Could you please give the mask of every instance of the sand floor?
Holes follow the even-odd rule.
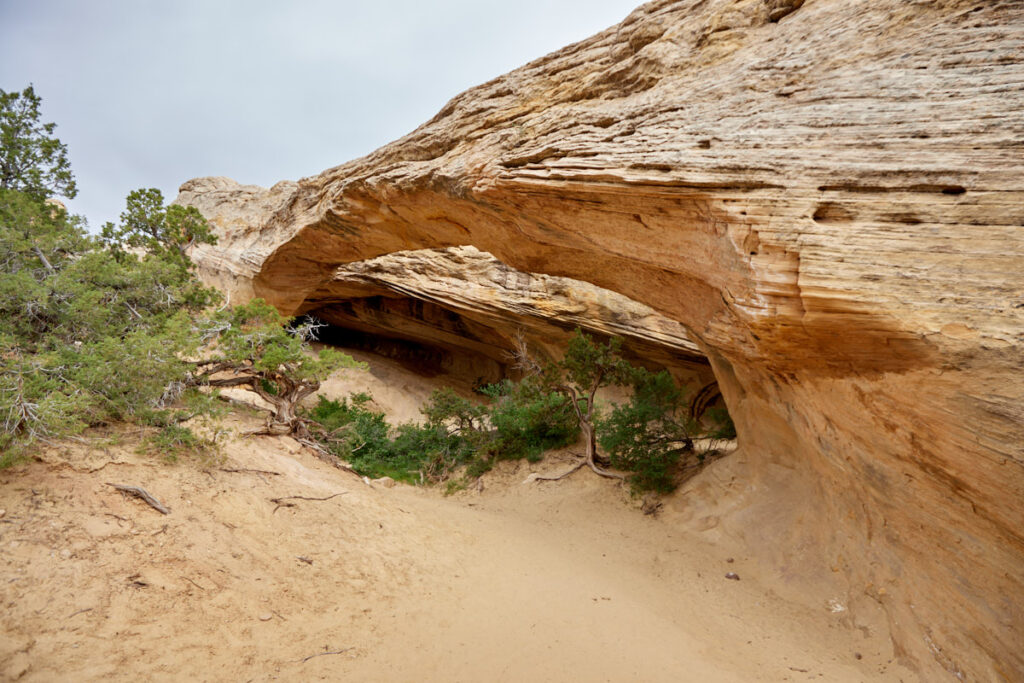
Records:
[[[0,679],[34,681],[139,680],[251,681],[278,680],[413,681],[916,681],[916,677],[896,662],[885,628],[858,626],[823,602],[782,599],[772,578],[719,534],[707,535],[685,515],[685,491],[668,500],[659,515],[645,515],[622,487],[583,470],[560,482],[523,484],[531,470],[560,471],[559,454],[537,465],[508,463],[482,478],[482,487],[445,497],[437,490],[369,483],[322,462],[289,438],[237,437],[228,445],[224,462],[171,464],[135,452],[133,433],[120,433],[118,442],[72,443],[43,452],[39,461],[0,473]],[[380,382],[378,402],[406,420],[435,379],[420,380],[396,364],[379,361],[373,375],[338,380],[328,388],[347,391]],[[144,487],[172,510],[166,516],[108,486],[107,482]],[[226,423],[240,432],[257,426],[260,418],[237,411]]]

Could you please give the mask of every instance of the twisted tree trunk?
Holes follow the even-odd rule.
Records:
[[[309,434],[306,425],[306,420],[298,415],[297,410],[302,400],[319,390],[320,382],[312,380],[296,380],[280,372],[269,373],[257,371],[250,367],[239,368],[220,362],[209,362],[197,364],[211,366],[196,377],[194,383],[214,387],[227,387],[244,386],[258,395],[271,406],[263,433],[274,435],[294,435],[300,438],[307,438]],[[232,370],[236,375],[231,377],[211,378],[212,375]],[[267,390],[263,383],[270,383],[277,389],[276,393]]]

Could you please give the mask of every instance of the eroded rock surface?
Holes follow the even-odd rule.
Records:
[[[707,360],[681,324],[619,294],[586,283],[565,278],[521,272],[472,247],[401,252],[338,267],[331,279],[307,297],[298,313],[310,313],[333,325],[374,335],[401,339],[487,358],[495,364],[495,374],[481,378],[492,383],[506,374],[520,332],[534,351],[557,357],[564,349],[576,327],[601,337],[621,337],[627,357],[672,371],[679,380],[698,389],[715,380]]]
[[[262,295],[292,313],[333,279],[339,265],[402,250],[473,244],[520,270],[583,279],[645,303],[685,325],[711,361],[748,455],[743,507],[721,523],[752,523],[748,540],[788,576],[840,579],[850,613],[881,608],[888,613],[899,653],[920,668],[923,678],[1016,679],[1024,676],[1024,280],[1024,9],[1020,2],[981,0],[660,0],[640,7],[621,24],[458,96],[425,126],[368,156],[268,193],[207,180],[185,183],[180,197],[226,228],[220,245],[197,254],[203,268],[217,270],[235,296]]]

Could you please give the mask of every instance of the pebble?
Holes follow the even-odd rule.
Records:
[[[273,614],[268,612],[269,613],[263,613],[258,616],[259,620],[265,622],[270,620],[273,618]]]
[[[6,510],[4,509],[0,509],[0,518],[3,518],[6,514]]]
[[[737,573],[731,572],[729,572],[725,574],[725,578],[732,580],[740,580],[740,578]]]

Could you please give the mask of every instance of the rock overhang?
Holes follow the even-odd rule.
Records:
[[[1019,645],[1022,586],[1024,463],[1024,379],[1019,361],[1024,340],[1024,201],[1022,16],[1011,3],[953,0],[925,2],[819,0],[780,8],[766,1],[649,2],[620,25],[459,96],[418,131],[366,157],[294,184],[228,198],[199,187],[184,188],[182,200],[230,223],[231,211],[248,213],[218,251],[200,252],[199,262],[239,296],[263,295],[292,313],[343,264],[407,249],[476,245],[519,270],[583,279],[624,294],[684,323],[710,360],[744,439],[759,450],[751,456],[749,480],[770,482],[775,467],[791,471],[817,521],[800,514],[775,530],[780,564],[794,547],[816,547],[821,568],[839,568],[853,594],[870,594],[888,610],[898,644],[924,670],[1010,678],[1024,670]]]

